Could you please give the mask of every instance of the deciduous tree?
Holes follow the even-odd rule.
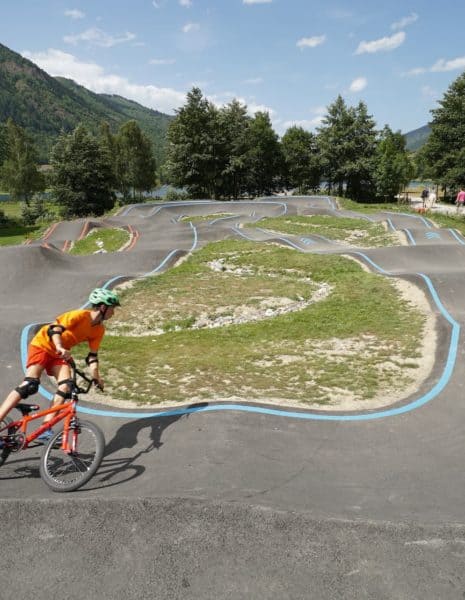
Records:
[[[111,209],[115,203],[115,198],[112,187],[112,167],[107,155],[101,148],[99,143],[95,137],[91,135],[85,127],[80,125],[70,134],[62,134],[53,149],[51,158],[52,172],[51,181],[52,191],[57,203],[62,207],[63,216],[68,217],[94,215],[98,216]]]

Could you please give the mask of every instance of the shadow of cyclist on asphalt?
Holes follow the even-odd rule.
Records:
[[[86,489],[95,489],[99,487],[108,487],[129,481],[139,476],[145,471],[145,467],[135,461],[141,456],[159,448],[163,445],[162,436],[164,431],[182,417],[189,417],[189,413],[181,412],[177,414],[157,417],[149,417],[126,422],[120,427],[106,446],[103,460],[96,477],[101,485],[86,486]],[[150,442],[145,447],[138,442],[139,433],[149,430]],[[183,407],[182,411],[188,409],[199,410],[209,405],[208,403],[198,403]],[[138,451],[128,456],[112,456],[119,452],[136,447]]]

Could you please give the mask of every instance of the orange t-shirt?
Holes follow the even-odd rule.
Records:
[[[54,323],[61,325],[66,329],[61,335],[62,343],[63,347],[68,350],[80,343],[87,341],[91,352],[97,352],[105,331],[103,324],[92,324],[91,315],[89,310],[81,309],[67,312],[57,317]],[[56,349],[47,332],[50,325],[46,324],[40,329],[31,341],[31,345],[41,348],[49,354],[56,356]]]

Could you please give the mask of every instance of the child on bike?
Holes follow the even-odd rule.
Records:
[[[103,389],[104,383],[100,376],[98,366],[98,350],[105,331],[103,323],[113,316],[115,307],[120,306],[119,298],[113,291],[103,288],[95,288],[88,297],[92,308],[74,310],[64,313],[56,318],[55,322],[43,326],[36,334],[29,344],[26,372],[23,382],[9,394],[0,407],[0,422],[21,401],[38,392],[41,376],[44,370],[56,379],[58,388],[52,402],[53,407],[70,398],[71,384],[71,370],[68,362],[71,357],[70,349],[79,343],[87,342],[89,346],[89,352],[86,359],[92,377],[96,382],[97,386]],[[44,442],[52,436],[52,430],[48,428],[38,439]],[[44,423],[53,418],[53,414],[45,416]]]

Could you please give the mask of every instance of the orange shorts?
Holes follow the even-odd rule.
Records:
[[[36,346],[30,345],[28,350],[28,354],[26,368],[38,364],[44,367],[48,375],[53,375],[53,367],[63,365],[68,365],[67,361],[61,357],[57,356],[53,356],[49,354],[44,350]]]

